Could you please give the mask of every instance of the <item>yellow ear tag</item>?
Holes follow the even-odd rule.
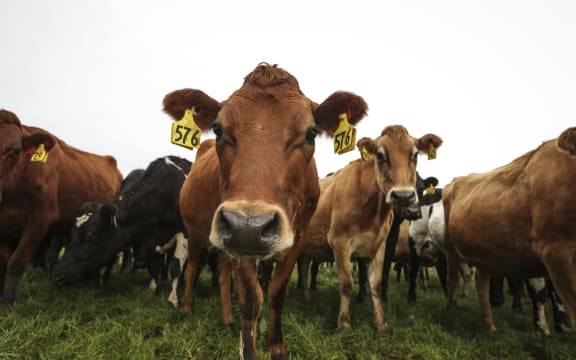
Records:
[[[435,188],[433,184],[429,184],[429,185],[425,190],[425,194],[430,195],[434,195],[435,193]]]
[[[371,159],[371,154],[367,151],[365,147],[363,147],[365,146],[361,147],[361,156],[362,160],[366,161]]]
[[[436,158],[436,149],[434,145],[430,145],[428,152],[428,160],[431,160]]]
[[[171,143],[191,149],[198,148],[200,143],[201,130],[194,120],[194,115],[197,115],[195,107],[190,109],[186,109],[184,115],[181,120],[175,122],[172,124]]]
[[[37,149],[32,155],[30,161],[33,162],[41,162],[45,163],[47,160],[48,154],[45,149],[43,144],[39,144],[38,148]]]
[[[340,123],[334,135],[334,152],[340,154],[348,152],[355,148],[356,136],[356,130],[353,125],[348,122],[348,118],[346,112],[339,115]]]

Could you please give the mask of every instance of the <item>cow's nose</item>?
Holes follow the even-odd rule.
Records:
[[[407,207],[417,202],[417,196],[415,190],[393,190],[390,195],[393,205],[400,207]]]
[[[239,215],[238,213],[222,208],[217,219],[217,227],[224,247],[229,253],[239,256],[265,256],[269,254],[280,233],[280,218],[279,214],[275,212],[250,216]]]

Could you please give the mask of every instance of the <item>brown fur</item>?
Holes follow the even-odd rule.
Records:
[[[0,309],[4,309],[14,302],[16,288],[25,269],[45,235],[57,234],[66,237],[75,218],[76,211],[83,203],[89,200],[103,202],[111,201],[120,187],[122,176],[116,165],[116,160],[110,156],[101,156],[84,152],[66,144],[55,136],[41,129],[25,126],[13,121],[8,125],[0,126],[0,147],[5,150],[0,161],[0,294]],[[40,143],[44,144],[49,156],[46,163],[30,162],[31,154],[26,153],[27,148],[35,148]],[[18,119],[15,115],[10,117],[5,110],[1,112],[0,119]],[[12,240],[17,232],[21,234],[15,248]],[[23,152],[13,151],[21,147]]]
[[[320,201],[310,223],[301,254],[304,265],[302,273],[304,283],[306,285],[310,260],[327,261],[333,256],[338,273],[341,298],[338,328],[352,327],[349,312],[349,302],[352,291],[351,258],[362,258],[372,262],[369,266],[369,280],[374,311],[374,324],[378,331],[385,331],[389,328],[384,316],[380,294],[380,287],[386,239],[393,219],[393,207],[416,206],[418,199],[416,193],[416,152],[427,150],[418,147],[422,142],[410,136],[404,126],[396,125],[386,128],[377,139],[362,138],[358,142],[358,148],[363,147],[373,155],[368,161],[358,160],[352,162],[329,177],[322,179]],[[399,196],[412,196],[409,200],[396,198]],[[305,298],[309,299],[308,290],[305,286]]]
[[[484,322],[491,331],[495,329],[488,298],[489,280],[491,276],[518,278],[526,278],[542,276],[549,274],[573,321],[576,309],[576,204],[573,200],[576,195],[573,180],[576,176],[576,159],[565,152],[559,151],[556,139],[544,143],[536,149],[525,154],[506,165],[484,174],[474,174],[457,178],[444,189],[443,198],[446,222],[446,250],[448,261],[448,291],[447,308],[451,308],[457,277],[457,262],[462,260],[477,267],[477,286]]]
[[[179,119],[185,109],[195,106],[201,108],[197,123],[205,131],[212,122],[220,134],[217,138],[203,143],[180,193],[180,210],[188,233],[189,251],[187,278],[182,308],[186,312],[192,311],[192,294],[201,248],[215,246],[228,255],[228,260],[223,262],[220,280],[224,323],[230,326],[232,321],[229,289],[229,274],[233,270],[238,280],[238,291],[242,324],[243,357],[249,359],[256,358],[256,326],[262,306],[263,296],[252,259],[268,258],[277,260],[276,269],[268,289],[271,307],[268,334],[268,345],[273,358],[287,358],[280,319],[287,289],[287,283],[301,248],[301,238],[315,209],[320,191],[315,163],[313,157],[314,145],[309,139],[309,131],[314,125],[323,132],[338,128],[338,114],[350,104],[361,104],[352,108],[352,118],[357,122],[366,114],[367,106],[359,96],[346,92],[340,92],[328,101],[318,105],[303,95],[295,78],[275,65],[259,64],[254,71],[246,76],[243,86],[220,104],[199,90],[185,89],[170,93],[164,98],[165,111],[175,119]],[[254,240],[251,231],[257,221],[250,221],[251,226],[242,226],[242,235],[223,235],[232,225],[222,225],[225,214],[233,214],[237,218],[259,218],[270,216],[278,225],[278,236],[273,238],[265,253],[254,254]]]

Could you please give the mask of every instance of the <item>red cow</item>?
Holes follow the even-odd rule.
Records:
[[[485,324],[490,331],[495,330],[489,299],[489,281],[491,276],[523,279],[548,275],[564,304],[573,323],[576,319],[576,204],[573,200],[576,194],[573,181],[576,177],[576,128],[568,128],[556,139],[550,140],[505,165],[485,173],[458,177],[444,188],[443,201],[445,212],[445,247],[448,263],[448,277],[447,308],[453,307],[454,290],[458,280],[458,263],[462,260],[477,267],[477,290]]]
[[[116,160],[110,156],[100,156],[82,151],[69,145],[43,129],[22,125],[16,115],[6,110],[0,110],[0,301],[0,311],[13,303],[17,286],[25,269],[45,236],[67,236],[74,221],[76,210],[85,202],[90,200],[105,202],[111,201],[118,190],[122,181],[122,175],[116,165]]]
[[[242,322],[241,338],[242,356],[247,359],[257,358],[256,344],[257,322],[262,308],[263,294],[257,278],[255,262],[260,259],[272,259],[276,261],[276,269],[268,289],[271,307],[268,335],[268,345],[273,359],[286,358],[287,354],[282,335],[281,316],[290,276],[302,246],[301,239],[315,210],[320,192],[316,166],[314,161],[315,137],[321,130],[332,135],[338,128],[341,114],[347,113],[349,122],[354,125],[366,115],[367,105],[361,97],[348,92],[336,92],[321,104],[315,103],[303,94],[295,77],[275,65],[261,64],[245,77],[243,85],[224,102],[218,102],[199,90],[185,89],[172,92],[164,98],[164,110],[175,119],[183,118],[186,109],[196,109],[195,121],[202,130],[212,128],[217,139],[202,143],[194,164],[180,192],[180,208],[189,236],[189,257],[186,288],[183,300],[183,311],[190,312],[192,308],[192,291],[201,248],[211,245],[228,254],[238,282],[239,305]],[[231,316],[225,314],[225,321],[231,322]]]

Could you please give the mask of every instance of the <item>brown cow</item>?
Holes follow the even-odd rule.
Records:
[[[321,194],[317,209],[312,218],[301,255],[304,258],[326,261],[333,257],[338,272],[341,300],[338,321],[338,328],[350,328],[349,302],[352,294],[352,258],[362,258],[370,260],[368,277],[374,310],[374,322],[378,331],[386,331],[388,327],[383,311],[380,290],[386,239],[392,223],[394,208],[418,207],[418,195],[416,189],[416,167],[418,154],[440,146],[442,139],[432,133],[417,139],[411,136],[402,125],[387,126],[377,139],[364,138],[358,141],[358,147],[367,151],[370,155],[370,159],[353,161],[333,175],[321,180]],[[308,267],[303,270],[304,279],[303,283],[307,283]]]
[[[446,306],[449,310],[453,305],[454,290],[458,279],[457,263],[461,259],[477,267],[477,287],[484,321],[489,330],[495,331],[489,299],[489,276],[517,278],[522,279],[549,275],[573,322],[576,311],[576,201],[576,189],[573,181],[576,177],[576,127],[564,131],[558,139],[546,141],[537,148],[519,157],[508,164],[483,174],[473,174],[457,178],[445,188],[443,196],[446,224],[445,248],[448,260],[448,293]]]
[[[45,236],[67,236],[74,221],[77,209],[86,201],[111,201],[118,190],[122,181],[122,175],[116,165],[116,160],[110,156],[100,156],[82,151],[69,145],[43,129],[22,125],[16,115],[6,110],[0,110],[0,295],[0,311],[13,303],[17,286],[26,267]]]
[[[268,289],[271,308],[268,335],[268,345],[273,359],[287,357],[281,326],[281,313],[285,300],[289,278],[300,251],[302,233],[306,231],[310,218],[315,210],[320,191],[317,172],[313,156],[316,136],[321,130],[333,135],[339,124],[339,114],[348,113],[350,124],[355,124],[365,116],[368,107],[361,97],[348,92],[335,92],[320,105],[304,96],[295,77],[275,65],[261,64],[245,77],[243,85],[224,102],[218,102],[199,90],[188,89],[178,90],[166,95],[163,109],[175,119],[183,118],[186,109],[195,109],[195,122],[203,131],[211,127],[217,139],[203,142],[196,156],[195,163],[182,187],[180,195],[180,209],[189,237],[189,255],[186,286],[182,308],[186,313],[192,310],[192,294],[201,248],[210,244],[230,255],[228,270],[233,267],[238,283],[239,305],[242,322],[241,339],[242,357],[249,359],[256,358],[256,326],[261,311],[263,296],[257,277],[255,263],[259,259],[275,259],[277,266]],[[230,310],[229,297],[223,293],[222,300]],[[229,325],[232,319],[230,314],[224,314],[224,321]]]

